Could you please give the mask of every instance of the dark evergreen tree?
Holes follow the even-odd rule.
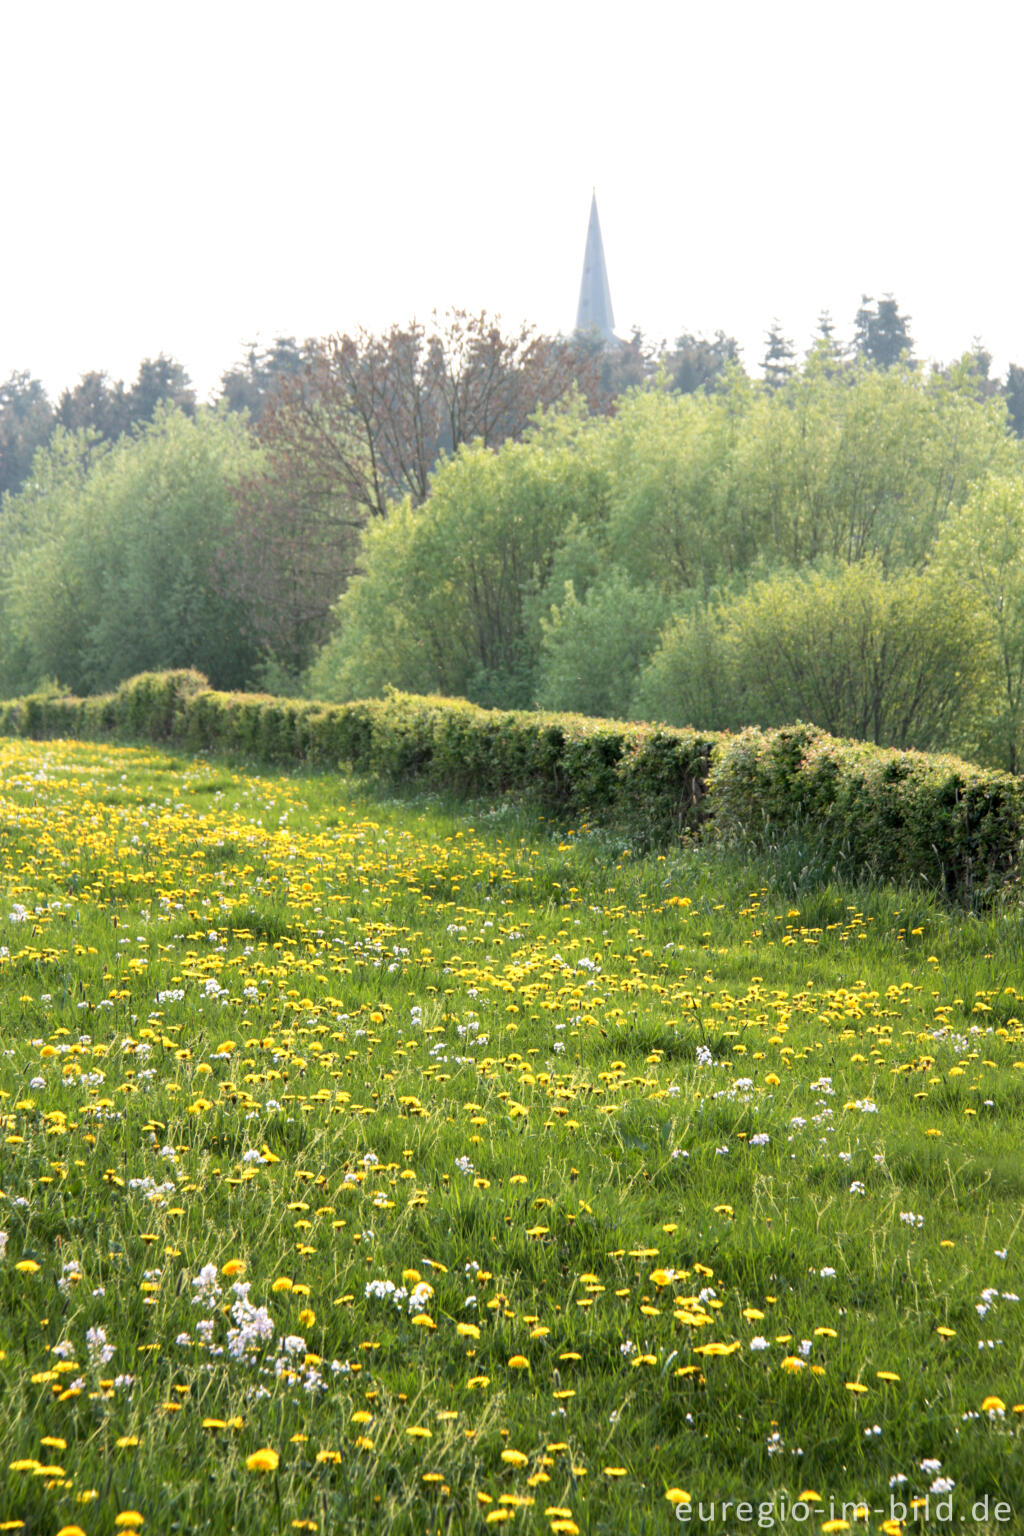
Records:
[[[53,410],[42,383],[25,371],[15,371],[0,387],[0,493],[16,490],[24,481],[29,472],[35,452],[48,440],[53,426]]]
[[[772,389],[780,388],[794,373],[794,350],[792,342],[783,335],[778,320],[774,320],[766,338],[766,349],[762,364],[765,383]]]
[[[831,346],[836,346],[834,322],[828,309],[824,309],[819,313],[817,337],[823,340]]]
[[[105,440],[114,441],[128,428],[132,419],[131,406],[122,381],[111,382],[105,372],[91,371],[84,374],[73,389],[65,389],[58,402],[56,414],[60,424],[71,431],[82,429],[92,430]]]
[[[876,303],[867,294],[863,297],[862,306],[856,314],[853,347],[854,355],[882,368],[890,368],[899,362],[903,355],[912,356],[913,342],[909,329],[909,317],[900,315],[896,301],[890,293]]]
[[[196,398],[188,376],[181,363],[160,353],[156,359],[144,359],[141,363],[136,381],[127,394],[131,424],[135,425],[153,420],[158,405],[165,402],[177,407],[190,417],[195,414]]]
[[[1003,393],[1014,430],[1018,436],[1024,437],[1024,366],[1010,363]]]
[[[247,410],[255,423],[261,419],[267,399],[278,390],[283,382],[300,374],[312,355],[312,349],[301,347],[295,337],[277,337],[269,349],[260,351],[254,342],[249,345],[243,362],[224,372],[221,379],[221,398],[232,411]]]

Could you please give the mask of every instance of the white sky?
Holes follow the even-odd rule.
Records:
[[[617,331],[670,339],[683,330],[736,335],[749,368],[759,364],[772,319],[804,350],[825,307],[845,340],[863,295],[895,294],[922,356],[948,361],[982,338],[999,373],[1024,358],[1020,109],[1024,11],[1018,0],[857,0],[544,0],[416,0],[180,0],[0,1],[0,99],[4,107],[3,233],[0,237],[0,381],[17,367],[40,376],[53,396],[91,367],[131,381],[142,357],[164,351],[181,361],[204,396],[250,340],[387,326],[454,305],[556,333],[574,325],[592,186],[596,186]]]

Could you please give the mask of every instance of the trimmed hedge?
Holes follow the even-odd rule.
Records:
[[[797,831],[809,832],[832,868],[851,868],[861,875],[908,884],[925,883],[959,899],[988,894],[1017,876],[1024,840],[1024,794],[1019,779],[997,771],[978,768],[952,756],[879,748],[864,743],[838,740],[813,726],[800,724],[770,731],[747,730],[724,742],[716,753],[707,787],[718,827],[735,841],[760,850]]]
[[[1017,877],[1024,840],[1024,795],[1019,780],[948,757],[890,750],[837,740],[808,725],[725,734],[598,720],[572,715],[486,710],[460,700],[399,694],[341,705],[212,691],[199,673],[179,671],[133,677],[110,695],[82,699],[37,695],[0,704],[0,735],[137,740],[226,755],[270,767],[347,768],[394,782],[412,780],[445,790],[482,795],[524,790],[554,810],[619,826],[646,845],[663,844],[706,830],[753,850],[771,849],[796,834],[811,838],[830,867],[852,874],[937,887],[958,900],[988,895]]]

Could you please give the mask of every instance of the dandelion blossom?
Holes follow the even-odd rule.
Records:
[[[249,1471],[264,1472],[276,1471],[279,1465],[279,1457],[277,1452],[269,1448],[262,1448],[246,1457],[246,1466]]]

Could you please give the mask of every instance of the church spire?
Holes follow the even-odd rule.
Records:
[[[606,342],[613,340],[613,315],[595,194],[592,198],[576,324],[576,328],[582,331],[596,329]]]

